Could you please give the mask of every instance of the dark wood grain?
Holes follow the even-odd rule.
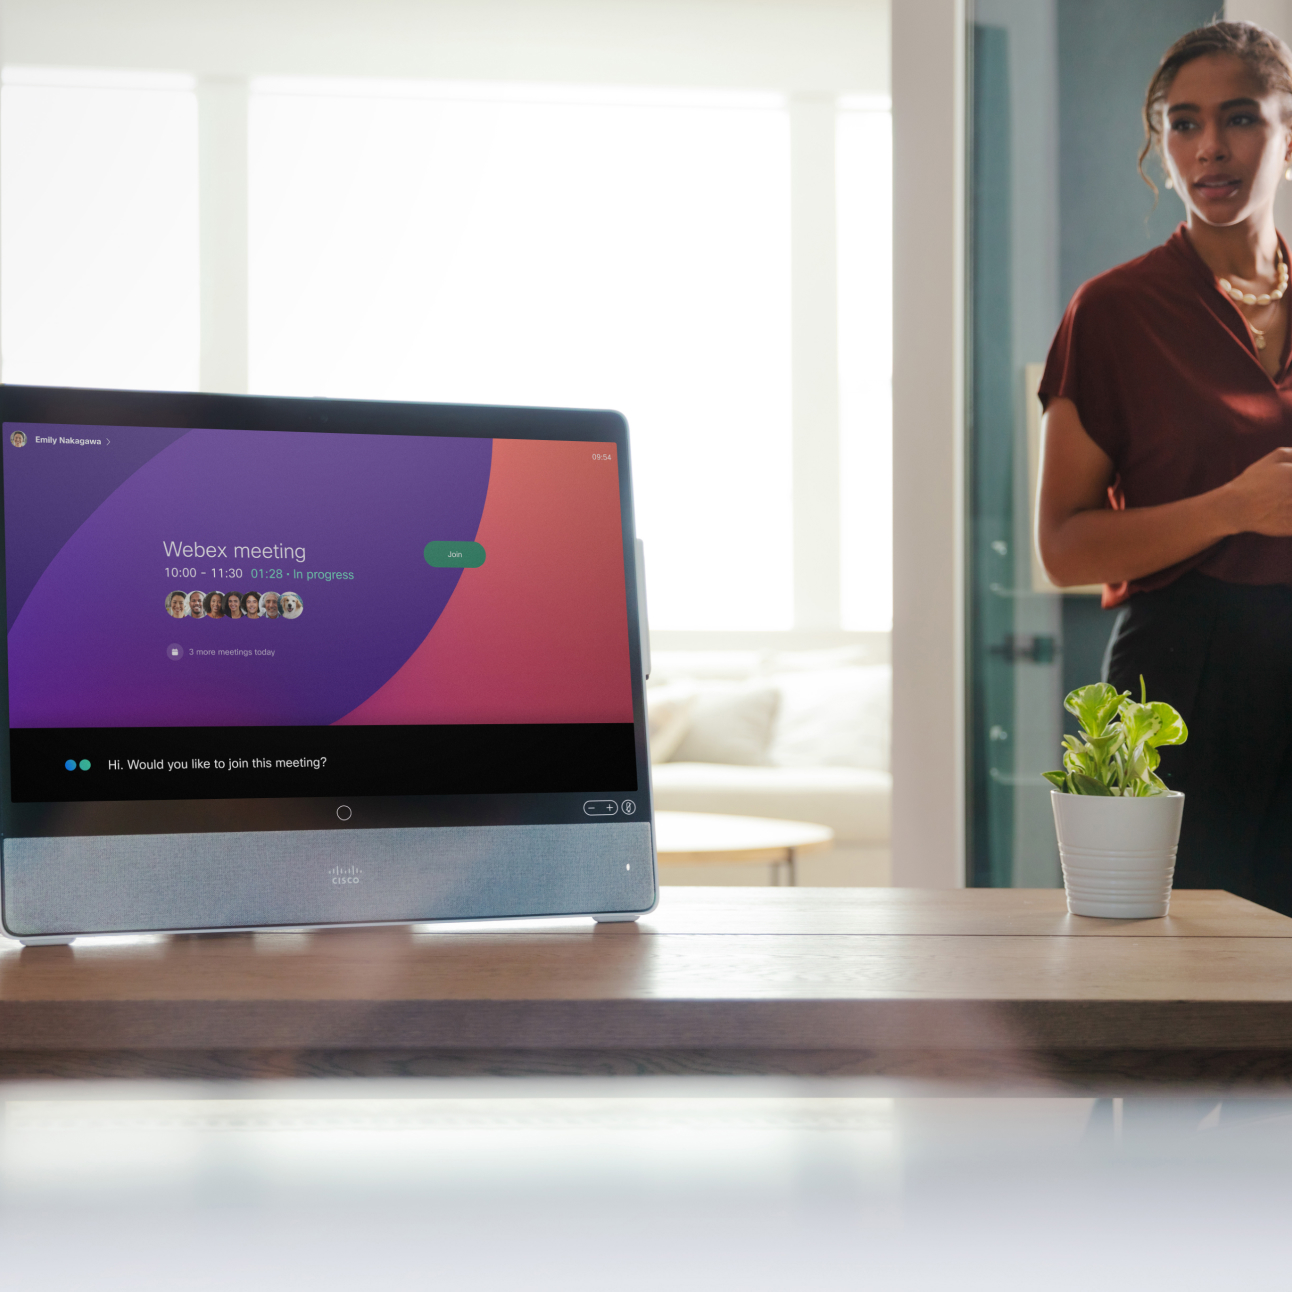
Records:
[[[902,934],[1006,935],[1072,937],[1205,937],[1209,936],[1288,937],[1292,931],[1292,920],[1223,891],[1184,890],[1173,893],[1170,914],[1162,919],[1114,920],[1068,915],[1063,890],[974,889],[944,890],[880,888],[800,889],[786,894],[769,888],[689,888],[685,894],[665,888],[660,908],[638,921],[639,931],[650,934],[837,934],[847,936]],[[411,927],[446,934],[523,930],[540,935],[566,935],[593,931],[587,919],[552,919],[505,922],[451,923]]]
[[[802,889],[783,894],[771,888],[690,888],[686,901],[668,900],[639,924],[643,931],[665,933],[833,933],[845,935],[929,934],[1079,937],[1292,937],[1292,920],[1226,892],[1183,889],[1172,894],[1170,914],[1162,919],[1114,920],[1068,915],[1063,890],[978,889],[946,890],[882,888]]]
[[[770,1073],[986,1083],[1015,1088],[1180,1081],[1292,1083],[1292,921],[1223,893],[1176,893],[1169,919],[1119,922],[1066,916],[1061,893],[1049,891],[751,890],[666,888],[659,910],[639,924],[594,926],[590,921],[199,936],[84,939],[69,947],[0,947],[0,1076],[401,1074]]]
[[[276,1049],[0,1051],[0,1081],[124,1079],[215,1080],[342,1078],[433,1078],[722,1077],[822,1078],[855,1083],[848,1092],[870,1096],[973,1095],[1141,1095],[1171,1093],[1267,1093],[1285,1096],[1292,1090],[1292,1052],[1265,1050],[1050,1050],[1046,1051],[826,1050],[776,1051],[725,1049],[655,1050],[365,1050]]]

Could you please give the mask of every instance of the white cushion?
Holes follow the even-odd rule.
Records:
[[[696,686],[684,682],[651,688],[646,694],[650,755],[652,762],[665,762],[670,759],[687,733],[697,694]]]
[[[777,688],[764,684],[710,683],[696,690],[686,731],[671,755],[675,761],[743,765],[765,764],[779,698]]]
[[[763,671],[770,674],[840,668],[877,663],[873,647],[862,645],[849,645],[842,647],[808,650],[767,651],[763,659]]]
[[[759,651],[659,651],[652,651],[651,674],[648,685],[655,686],[682,679],[707,679],[740,680],[751,678],[760,671],[763,653]]]
[[[737,766],[697,763],[669,762],[652,768],[655,807],[666,810],[713,812],[815,822],[832,827],[840,843],[885,845],[890,837],[891,776],[884,772],[848,767],[818,767],[814,768]]]
[[[766,761],[781,767],[846,766],[888,772],[890,765],[891,670],[887,664],[813,669],[779,673],[767,680],[777,685],[781,702]]]

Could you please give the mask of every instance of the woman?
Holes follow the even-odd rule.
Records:
[[[216,591],[208,594],[204,603],[206,617],[214,619],[223,619],[225,615],[224,597],[223,593]]]
[[[242,594],[232,591],[227,594],[226,601],[226,614],[229,619],[238,620],[244,618],[242,603]]]
[[[1288,248],[1274,227],[1273,206],[1279,181],[1292,173],[1292,53],[1279,39],[1248,23],[1220,22],[1187,34],[1167,51],[1145,97],[1146,154],[1156,148],[1187,219],[1164,245],[1086,283],[1073,298],[1051,349],[1040,392],[1046,412],[1036,536],[1042,560],[1056,584],[1105,583],[1104,605],[1122,605],[1105,658],[1105,679],[1137,694],[1142,673],[1150,696],[1179,708],[1191,730],[1187,745],[1163,751],[1161,773],[1169,786],[1188,794],[1175,876],[1179,887],[1222,887],[1292,915],[1292,373],[1289,369]]]
[[[167,598],[167,613],[172,617],[178,619],[186,616],[185,597],[183,591],[172,591]]]
[[[246,619],[258,619],[261,617],[260,608],[260,601],[259,594],[254,591],[249,591],[244,595],[245,615]]]

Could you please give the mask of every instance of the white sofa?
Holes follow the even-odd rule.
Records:
[[[889,883],[890,799],[889,745],[891,673],[888,664],[871,662],[860,648],[821,651],[655,651],[648,691],[655,804],[660,809],[727,813],[819,822],[834,829],[837,843],[830,853],[805,856],[800,863],[800,883],[849,885]],[[663,877],[667,883],[766,883],[767,868],[670,867]]]

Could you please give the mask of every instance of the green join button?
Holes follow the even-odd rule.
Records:
[[[425,560],[430,566],[438,568],[477,568],[484,564],[486,557],[485,548],[475,541],[458,542],[432,541],[426,544],[424,551]]]

